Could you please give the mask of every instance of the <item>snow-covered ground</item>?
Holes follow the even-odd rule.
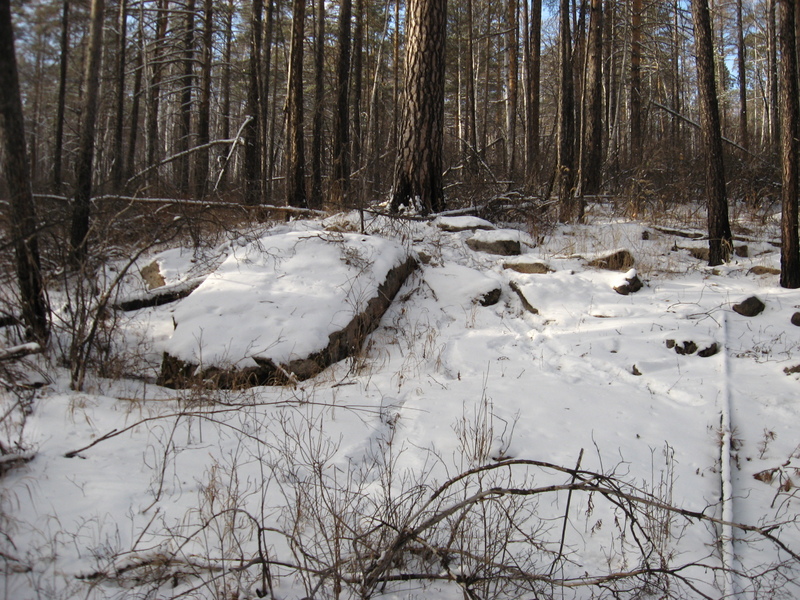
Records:
[[[520,234],[524,258],[545,263],[548,273],[523,274],[503,266],[521,260],[472,250],[466,243],[474,231],[443,231],[441,222],[368,220],[369,232],[395,241],[420,257],[421,268],[410,277],[360,353],[297,385],[221,392],[210,389],[171,390],[153,385],[161,354],[177,344],[172,338],[180,323],[198,319],[211,307],[184,301],[127,313],[117,325],[117,351],[138,355],[139,377],[89,380],[83,392],[69,392],[65,372],[49,364],[46,385],[37,392],[25,424],[24,443],[36,458],[0,478],[2,594],[11,598],[195,597],[254,598],[268,591],[277,598],[332,597],[341,583],[344,597],[358,597],[358,586],[386,560],[383,576],[426,572],[432,576],[373,585],[372,597],[412,598],[521,597],[520,589],[480,578],[517,566],[530,576],[527,597],[589,597],[618,592],[622,597],[760,597],[795,597],[793,552],[800,551],[793,483],[800,482],[800,375],[783,372],[800,364],[800,329],[789,322],[800,307],[800,292],[780,288],[776,274],[756,274],[751,268],[780,266],[770,226],[762,226],[744,256],[712,269],[689,252],[706,244],[609,215],[595,206],[588,224]],[[179,342],[186,353],[222,354],[251,331],[263,338],[263,323],[247,322],[235,290],[217,296],[213,328]],[[269,279],[271,267],[236,240],[216,250],[222,270]],[[613,290],[634,273],[588,267],[588,261],[618,248],[631,251],[643,290],[624,296]],[[158,262],[167,285],[198,276],[196,254],[173,248],[140,263]],[[340,215],[323,222],[297,222],[258,234],[304,235],[324,229],[358,231],[358,215]],[[340,285],[342,257],[318,256],[323,265],[296,297]],[[753,531],[671,513],[659,502],[721,520],[761,527],[781,522],[771,533],[785,548]],[[731,308],[752,295],[767,306],[758,316],[744,317]],[[414,552],[389,557],[393,534],[409,533]],[[300,307],[290,300],[270,313],[275,322],[289,323]],[[691,340],[701,350],[716,344],[719,351],[707,357],[675,351]],[[612,476],[582,490],[567,492],[590,473]],[[624,499],[634,496],[658,499],[633,514]],[[455,510],[466,498],[493,488],[505,490]],[[499,287],[500,301],[487,307],[477,301]],[[489,465],[489,469],[444,484],[462,472]],[[661,574],[685,564],[667,584]],[[444,225],[479,224],[452,217]],[[650,570],[625,581],[615,575]],[[525,310],[520,293],[538,313]],[[620,496],[603,494],[618,485]],[[6,393],[4,412],[15,397]],[[295,273],[312,265],[292,264]]]

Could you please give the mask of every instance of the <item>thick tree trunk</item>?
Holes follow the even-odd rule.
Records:
[[[445,48],[446,34],[446,0],[409,0],[407,8],[406,42],[403,113],[391,204],[393,210],[397,211],[401,205],[407,206],[419,201],[421,211],[426,214],[443,210],[445,204],[442,167],[443,162],[444,99]]]
[[[364,0],[356,0],[355,9],[355,26],[353,39],[352,60],[352,128],[353,132],[351,150],[351,165],[355,165],[356,170],[362,164],[363,130],[361,117],[362,113],[363,79],[364,35]]]
[[[99,95],[103,32],[104,0],[92,0],[91,4],[89,36],[84,77],[84,101],[82,109],[76,172],[76,185],[72,209],[70,246],[71,262],[76,266],[82,265],[86,259],[89,230],[90,210],[94,164],[95,134]]]
[[[305,0],[293,0],[292,28],[288,85],[287,109],[286,150],[286,202],[288,206],[307,207],[307,199],[305,187],[305,162],[303,120],[303,81],[302,77],[305,13]]]
[[[156,8],[157,12],[156,38],[153,42],[154,48],[151,60],[151,79],[149,88],[147,121],[146,128],[147,136],[146,167],[150,168],[157,164],[159,160],[158,146],[159,142],[159,114],[161,86],[163,69],[162,60],[165,48],[169,9],[169,0],[157,0]],[[158,183],[158,168],[152,168],[149,172],[149,182],[151,186]]]
[[[261,204],[263,200],[261,126],[260,128],[261,105],[259,69],[262,39],[262,20],[263,4],[262,0],[253,0],[251,18],[250,45],[246,115],[249,120],[245,126],[243,134],[244,140],[244,163],[243,167],[244,183],[244,204],[253,205]]]
[[[134,171],[139,127],[139,115],[142,91],[142,80],[144,68],[143,61],[144,50],[143,43],[140,31],[135,62],[134,73],[134,80],[130,113],[130,127],[126,154],[126,158],[124,162],[124,179],[129,179]]]
[[[0,79],[3,83],[0,87],[0,165],[0,172],[4,173],[10,194],[11,220],[11,236],[15,254],[16,270],[23,319],[27,328],[28,337],[44,345],[49,337],[48,309],[45,297],[39,258],[36,215],[33,200],[27,151],[25,142],[24,123],[14,45],[14,38],[9,0],[0,0]]]
[[[798,73],[795,28],[795,14],[798,9],[794,0],[778,0],[780,49],[781,53],[780,69],[781,89],[780,102],[781,124],[782,206],[781,229],[782,233],[780,286],[794,289],[800,287],[800,241],[798,236],[798,138],[800,117],[798,113]]]
[[[768,106],[769,140],[769,149],[777,155],[777,148],[780,140],[779,121],[779,106],[778,73],[776,19],[776,0],[767,0],[767,50],[768,54],[767,58]]]
[[[62,10],[59,67],[59,83],[56,116],[56,124],[54,152],[53,187],[55,193],[60,193],[63,181],[62,171],[63,151],[63,138],[66,97],[66,85],[69,47],[69,0],[63,0]]]
[[[331,201],[338,206],[343,206],[349,190],[350,161],[349,116],[349,94],[350,72],[352,1],[348,0],[341,0],[340,5],[338,36],[338,51],[336,75],[336,106],[334,114],[333,141],[333,168],[331,186]]]
[[[581,167],[582,185],[582,194],[596,195],[600,190],[602,179],[602,84],[603,19],[602,0],[591,0],[587,62],[588,70],[586,78],[584,110],[584,135]]]
[[[695,33],[696,59],[697,63],[701,127],[705,156],[706,186],[709,240],[709,266],[715,266],[721,264],[729,258],[732,250],[732,238],[729,221],[723,158],[722,141],[715,75],[711,25],[707,0],[692,0],[691,4]]]

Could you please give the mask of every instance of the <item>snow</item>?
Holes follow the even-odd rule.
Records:
[[[546,263],[554,272],[527,275],[502,268],[507,258],[470,251],[465,243],[473,231],[444,232],[435,224],[368,220],[369,235],[324,231],[335,220],[338,230],[358,223],[358,215],[343,215],[325,222],[295,222],[212,249],[219,267],[185,300],[120,316],[119,333],[142,358],[140,378],[93,379],[84,392],[69,392],[60,367],[40,361],[51,382],[37,392],[25,419],[24,446],[36,458],[0,478],[0,524],[8,537],[0,548],[28,567],[4,569],[2,587],[6,597],[124,597],[149,591],[155,597],[255,597],[260,580],[254,569],[217,579],[184,575],[149,588],[137,578],[146,572],[126,566],[181,559],[183,567],[208,563],[227,553],[249,560],[257,555],[257,534],[247,533],[248,517],[227,512],[233,506],[262,521],[271,560],[299,561],[285,538],[275,532],[290,525],[294,503],[308,494],[313,506],[373,506],[378,516],[382,498],[394,498],[408,515],[422,509],[436,487],[465,469],[507,458],[540,460],[572,469],[582,452],[581,468],[615,474],[686,509],[752,525],[786,519],[790,523],[774,531],[796,552],[800,535],[791,525],[798,501],[777,486],[797,474],[788,466],[769,484],[753,475],[798,460],[799,375],[783,371],[800,363],[800,330],[788,322],[800,305],[800,292],[779,288],[777,276],[747,274],[752,265],[778,266],[779,251],[767,242],[750,242],[750,255],[712,269],[683,251],[672,251],[677,237],[652,230],[643,241],[644,224],[619,219],[595,206],[585,226],[563,226],[545,235],[514,234],[525,242],[523,259]],[[302,385],[221,392],[203,389],[175,392],[150,384],[162,351],[205,363],[245,364],[256,354],[283,357],[318,348],[334,326],[345,323],[386,272],[408,255],[407,240],[432,259],[409,279],[358,357],[340,362]],[[571,500],[565,546],[570,560],[562,567],[565,577],[631,567],[613,523],[621,516],[597,497],[575,493]],[[743,572],[787,557],[774,546],[728,528],[674,521],[674,560],[732,564]],[[455,583],[395,583],[378,596],[397,598],[462,598],[464,594]],[[196,253],[173,249],[155,256],[169,285],[198,276]],[[635,269],[626,273],[587,268],[585,259],[623,246],[636,257]],[[558,544],[565,509],[565,496],[543,496],[535,509]],[[742,577],[716,579],[711,570],[693,569],[690,576],[713,598],[748,585]],[[276,598],[303,598],[314,588],[286,575],[274,581]],[[721,346],[716,356],[680,355],[666,345],[668,339]],[[516,485],[564,483],[563,476],[531,467]],[[736,314],[730,307],[754,294],[768,307],[753,319]],[[314,477],[357,486],[353,496],[320,493]],[[623,297],[612,289],[635,273],[646,283],[641,291]],[[503,290],[498,304],[485,307],[474,301],[497,286]],[[540,314],[527,313],[509,283],[514,282]],[[312,515],[294,530],[299,538],[314,530]],[[589,597],[591,589],[566,590],[567,597]],[[365,531],[376,522],[363,516]],[[468,566],[453,562],[453,572]]]

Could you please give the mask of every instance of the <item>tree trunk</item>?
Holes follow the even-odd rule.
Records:
[[[353,136],[351,148],[351,164],[358,168],[362,165],[363,129],[361,118],[362,113],[363,79],[364,33],[364,21],[365,17],[364,6],[364,0],[356,0],[355,15],[354,45],[352,49],[352,124]]]
[[[55,193],[60,193],[63,182],[62,170],[63,150],[63,137],[65,113],[67,68],[68,64],[69,38],[69,0],[63,0],[62,10],[59,67],[59,82],[57,106],[54,152],[53,188]]]
[[[780,141],[778,100],[779,96],[778,83],[776,17],[776,0],[767,0],[767,43],[768,95],[769,148],[773,154],[777,154],[777,148]]]
[[[324,0],[317,0],[316,4],[314,44],[314,68],[315,76],[314,103],[312,119],[311,176],[311,187],[310,206],[314,208],[320,208],[323,202],[322,191],[322,160],[323,138],[324,95],[324,66],[325,4]]]
[[[15,254],[16,271],[23,319],[27,328],[27,337],[45,345],[49,335],[48,312],[41,272],[38,246],[37,221],[33,200],[25,138],[23,111],[20,97],[19,82],[14,45],[14,38],[9,0],[0,0],[0,82],[0,124],[0,172],[4,172],[10,196],[12,242]]]
[[[145,51],[143,47],[143,38],[140,30],[134,69],[134,81],[130,114],[130,125],[126,158],[124,162],[124,179],[129,179],[134,171],[137,141],[138,137],[139,123],[139,115],[142,90],[142,80],[144,68],[143,61],[143,56]]]
[[[737,65],[739,85],[739,143],[744,149],[749,149],[748,119],[747,98],[746,61],[746,50],[744,36],[742,0],[737,0],[736,7],[737,49]]]
[[[178,176],[178,186],[180,193],[184,195],[188,193],[190,186],[190,156],[187,151],[190,147],[192,105],[193,101],[195,33],[195,12],[196,0],[187,0],[185,11],[185,19],[183,43],[183,76],[181,81],[180,96],[181,100],[180,109],[179,129],[177,149],[179,153],[185,153],[177,160]]]
[[[596,195],[600,190],[602,179],[602,86],[603,17],[602,0],[591,0],[587,62],[588,70],[586,78],[584,107],[585,111],[585,116],[583,121],[585,134],[583,144],[581,171],[582,179],[582,194]]]
[[[146,167],[153,167],[157,164],[159,159],[158,146],[159,139],[158,130],[160,98],[163,65],[161,64],[164,52],[169,10],[169,0],[157,0],[156,8],[157,12],[156,36],[153,42],[154,46],[153,55],[151,59],[151,79],[149,89],[147,123],[146,127],[147,135]],[[158,168],[153,168],[149,173],[149,182],[151,186],[158,183]]]
[[[506,175],[509,180],[513,180],[516,167],[516,122],[518,103],[518,81],[519,77],[518,56],[518,0],[507,0],[506,11],[507,28],[506,41],[506,58],[507,62],[506,77],[506,101],[505,105],[506,111],[506,141],[505,155],[506,161]]]
[[[391,205],[396,212],[401,205],[408,206],[418,201],[422,213],[439,212],[445,207],[442,170],[443,160],[444,103],[445,48],[446,34],[446,0],[409,0],[406,15],[406,41],[403,114],[395,172]]]
[[[642,128],[642,91],[641,68],[642,46],[642,0],[633,0],[631,7],[632,15],[630,70],[630,159],[631,165],[637,165],[641,162],[643,133]]]
[[[695,33],[696,58],[700,106],[700,120],[705,156],[706,186],[709,240],[709,266],[715,266],[721,264],[729,258],[732,250],[732,238],[729,221],[723,158],[723,153],[714,64],[714,54],[708,0],[692,0],[691,4]]]
[[[197,144],[201,149],[195,153],[194,194],[195,198],[202,198],[207,194],[209,173],[209,150],[206,146],[210,140],[210,118],[213,48],[214,18],[214,0],[204,0],[203,31],[202,41],[200,98],[198,110],[198,121]],[[227,139],[226,135],[223,139]]]
[[[123,175],[125,171],[123,147],[124,119],[125,80],[127,33],[127,0],[119,0],[117,26],[118,30],[117,35],[116,90],[116,110],[114,126],[113,155],[113,162],[111,178],[113,191],[120,192],[122,185]]]
[[[72,209],[70,246],[71,260],[74,266],[81,266],[86,259],[88,242],[93,170],[94,166],[95,134],[99,93],[102,52],[103,22],[105,5],[103,0],[92,0],[91,4],[89,36],[84,77],[84,102],[82,107],[81,122],[76,171],[76,185]]]
[[[333,168],[331,186],[331,201],[338,206],[343,206],[349,189],[350,160],[349,133],[349,93],[350,71],[352,1],[348,0],[341,0],[340,5],[338,36],[338,46],[336,92],[336,106],[334,114],[333,141]]]
[[[577,201],[574,192],[575,169],[574,100],[574,86],[572,66],[570,17],[569,12],[569,0],[561,0],[559,14],[559,87],[558,132],[556,171],[556,187],[559,200],[559,221],[564,222],[579,221],[582,216],[582,203]]]
[[[261,112],[261,106],[259,70],[262,39],[262,19],[263,5],[262,0],[253,0],[251,18],[250,47],[246,112],[247,123],[244,128],[243,134],[244,140],[244,202],[248,205],[257,205],[263,202],[262,172],[262,153],[260,120]]]
[[[286,154],[286,202],[288,206],[307,207],[307,199],[305,187],[305,162],[303,120],[303,58],[305,11],[305,0],[293,0],[292,27],[288,84],[287,107]]]
[[[782,232],[780,285],[785,288],[795,289],[800,287],[800,242],[798,235],[798,124],[800,118],[798,114],[798,85],[797,56],[795,30],[795,13],[797,9],[795,0],[778,0],[780,50],[781,54],[780,69],[781,90],[780,101],[781,125],[782,203],[781,233]]]
[[[539,127],[540,111],[541,45],[542,4],[541,0],[533,0],[531,4],[529,24],[529,34],[526,39],[529,48],[526,52],[526,80],[527,84],[526,97],[525,181],[527,186],[531,186],[534,180],[539,154],[540,125]],[[527,0],[524,1],[527,8]]]

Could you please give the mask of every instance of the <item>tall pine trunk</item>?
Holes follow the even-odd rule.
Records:
[[[48,337],[48,309],[45,297],[39,257],[36,214],[33,199],[25,137],[23,111],[20,97],[19,82],[14,45],[14,38],[9,0],[0,0],[0,82],[0,124],[0,172],[4,173],[10,194],[11,222],[11,233],[23,320],[27,329],[27,337],[44,344]]]
[[[286,132],[286,202],[288,206],[307,207],[307,197],[305,187],[305,161],[303,119],[303,55],[305,20],[305,0],[293,0],[292,27],[288,84]]]
[[[331,186],[331,201],[338,206],[342,206],[349,190],[350,160],[349,121],[349,95],[351,46],[350,41],[352,10],[352,0],[341,0],[340,7],[338,37],[338,52],[336,72],[336,104],[334,114],[333,141],[333,166]]]

